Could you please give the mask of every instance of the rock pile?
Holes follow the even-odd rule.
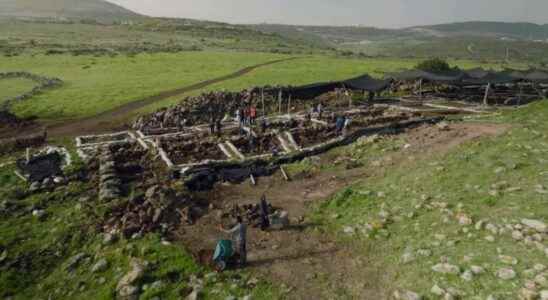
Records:
[[[99,159],[100,163],[99,172],[99,197],[101,201],[110,201],[119,198],[121,194],[121,188],[120,190],[121,183],[120,179],[116,176],[116,166],[113,155],[109,148],[104,148]]]
[[[136,195],[129,200],[113,208],[109,218],[105,223],[103,227],[105,232],[121,232],[125,238],[133,238],[143,234],[157,230],[166,231],[180,220],[174,207],[176,196],[173,190],[164,188],[157,186],[153,186],[147,190],[145,194]],[[179,201],[182,203],[186,201]]]
[[[236,219],[237,216],[241,216],[246,224],[250,226],[257,227],[260,225],[260,216],[261,218],[260,211],[260,207],[258,204],[254,205],[253,203],[248,205],[230,205],[225,208],[225,213],[221,214],[223,218],[229,218]],[[269,215],[275,212],[275,210],[270,203],[268,205],[268,213]]]
[[[27,148],[35,148],[44,145],[46,142],[47,136],[45,132],[37,134],[34,134],[12,138],[9,138],[0,140],[0,154],[4,154],[22,150],[24,150]],[[31,123],[24,122],[11,124],[7,123],[3,123],[2,118],[2,114],[0,111],[0,127],[7,125],[7,126],[12,127],[26,126]]]

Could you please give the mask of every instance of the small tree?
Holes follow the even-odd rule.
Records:
[[[448,71],[452,70],[448,62],[440,58],[434,58],[432,59],[424,60],[417,65],[416,68],[420,70],[434,72],[441,72]]]

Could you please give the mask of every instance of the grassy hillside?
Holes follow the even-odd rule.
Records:
[[[546,288],[545,267],[548,248],[547,237],[520,224],[523,219],[548,221],[548,210],[546,206],[546,189],[548,185],[546,152],[548,123],[544,115],[548,112],[548,101],[542,101],[525,108],[493,116],[476,122],[493,122],[509,129],[500,136],[474,139],[446,153],[438,153],[433,149],[425,149],[426,155],[405,152],[404,144],[417,145],[404,137],[382,143],[350,147],[332,154],[338,157],[354,157],[374,174],[344,190],[318,208],[315,220],[328,223],[333,232],[359,249],[372,268],[383,274],[384,289],[389,291],[399,289],[410,290],[430,299],[438,299],[434,293],[447,292],[462,299],[485,299],[491,294],[497,299],[518,299],[524,287],[537,292]],[[514,271],[516,276],[505,280],[500,277],[500,270],[505,268]],[[439,263],[447,263],[440,268]]]
[[[548,38],[548,24],[542,25],[531,23],[516,23],[494,22],[463,22],[461,23],[453,23],[428,26],[414,27],[434,30],[445,34],[462,35],[467,35],[504,37],[508,37],[520,39],[542,39],[544,40]]]
[[[409,57],[422,58],[435,56],[466,59],[492,59],[502,60],[506,59],[506,49],[510,50],[512,59],[516,61],[545,62],[548,51],[548,43],[533,40],[546,40],[548,36],[548,26],[525,23],[479,22],[466,22],[390,30],[368,27],[295,26],[262,24],[253,27],[266,32],[274,33],[304,41],[315,41],[338,49],[346,55],[357,53],[369,56]]]
[[[103,0],[2,0],[0,3],[0,16],[9,17],[44,18],[59,19],[86,19],[111,22],[114,21],[119,21],[142,18],[141,16],[122,7]]]
[[[131,24],[120,25],[112,24],[91,24],[75,22],[69,24],[61,22],[44,22],[13,20],[0,20],[0,55],[9,56],[14,56],[26,54],[43,54],[54,55],[59,54],[107,56],[142,53],[198,51],[203,50],[230,50],[278,53],[325,53],[326,49],[307,43],[273,34],[266,34],[247,27],[218,23],[205,22],[189,20],[159,19],[148,18]]]

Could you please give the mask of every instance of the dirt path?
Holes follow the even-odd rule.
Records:
[[[122,129],[126,126],[123,123],[131,113],[146,106],[173,96],[179,96],[192,91],[198,90],[217,83],[237,78],[249,73],[255,69],[271,65],[282,62],[298,59],[298,57],[291,57],[291,58],[276,60],[244,68],[233,73],[201,82],[188,86],[167,91],[122,105],[118,107],[91,117],[54,124],[48,126],[48,136],[53,137],[58,137],[82,135],[107,132]],[[42,127],[36,126],[34,127],[25,129],[24,132],[18,131],[18,135],[30,133]]]
[[[386,155],[383,159],[382,168],[361,168],[350,170],[335,170],[316,173],[310,177],[296,178],[289,182],[284,181],[280,174],[258,180],[257,186],[251,186],[248,182],[238,185],[220,184],[212,191],[198,195],[201,199],[214,208],[194,225],[180,227],[176,235],[180,243],[194,252],[204,249],[212,249],[221,235],[217,227],[221,220],[219,216],[221,208],[230,207],[234,204],[247,204],[256,203],[263,193],[274,206],[289,211],[293,226],[287,230],[267,233],[251,228],[248,234],[249,270],[256,276],[277,284],[284,284],[289,290],[287,297],[293,299],[387,299],[389,292],[386,287],[389,283],[385,271],[369,261],[363,245],[354,245],[337,243],[336,238],[323,232],[321,226],[312,223],[307,218],[312,206],[330,198],[334,193],[358,181],[364,181],[367,177],[382,176],[389,170],[388,166],[404,167],[416,160],[429,158],[433,155],[441,155],[465,142],[486,136],[495,136],[503,133],[509,127],[500,125],[455,123],[443,129],[433,126],[424,126],[411,130],[400,136],[410,144],[405,149]],[[322,161],[333,159],[323,155]]]

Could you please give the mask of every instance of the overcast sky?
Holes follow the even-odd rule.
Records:
[[[271,23],[321,25],[353,25],[357,24],[380,27],[397,27],[477,20],[494,21],[548,23],[548,0],[108,0],[140,13],[152,16],[189,18],[228,22],[233,23],[259,23],[266,22]]]

